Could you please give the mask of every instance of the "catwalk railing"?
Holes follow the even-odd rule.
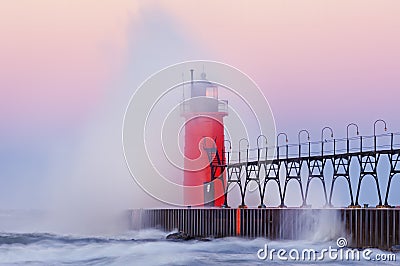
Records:
[[[332,198],[336,181],[340,178],[346,179],[350,200],[350,207],[360,207],[360,189],[365,176],[373,176],[379,203],[376,207],[391,207],[388,201],[393,177],[400,173],[400,133],[390,133],[381,135],[348,137],[340,139],[333,139],[333,131],[327,127],[332,132],[331,139],[324,139],[322,130],[321,141],[309,141],[309,135],[307,131],[303,130],[299,132],[299,144],[288,144],[286,134],[282,133],[277,136],[277,143],[281,134],[286,135],[286,144],[281,146],[268,147],[266,137],[262,135],[257,138],[257,148],[250,149],[248,139],[239,140],[239,147],[237,151],[231,149],[231,144],[227,139],[225,143],[224,154],[220,155],[215,147],[203,145],[209,156],[211,171],[211,181],[216,182],[221,181],[225,192],[225,202],[223,207],[228,207],[228,197],[236,191],[230,189],[235,183],[239,188],[241,200],[240,207],[246,207],[245,199],[249,189],[249,183],[256,182],[260,203],[258,207],[266,207],[265,200],[266,189],[269,182],[277,182],[280,200],[280,207],[285,207],[288,183],[293,180],[298,183],[302,201],[301,207],[308,207],[307,201],[309,194],[310,182],[314,179],[320,180],[322,184],[322,191],[325,201],[325,206],[332,207]],[[389,173],[386,185],[385,199],[383,204],[381,192],[381,178],[377,177],[380,171]],[[358,164],[358,169],[356,195],[354,196],[351,177],[350,170],[353,164]],[[331,168],[330,189],[327,193],[327,180],[325,170],[329,164]],[[378,165],[384,156],[388,158],[387,169]],[[300,142],[301,132],[308,134],[308,142]],[[304,190],[303,177],[306,181]],[[245,148],[240,147],[245,144]]]

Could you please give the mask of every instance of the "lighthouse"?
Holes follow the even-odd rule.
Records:
[[[185,120],[184,129],[185,134],[184,145],[184,178],[183,183],[185,187],[183,198],[185,206],[222,206],[224,202],[225,172],[219,167],[214,168],[214,174],[210,173],[212,169],[211,165],[217,165],[225,162],[224,145],[224,117],[228,115],[227,108],[227,101],[218,99],[218,85],[207,80],[205,72],[201,73],[201,79],[194,81],[193,76],[195,71],[191,69],[190,96],[184,100],[182,114]],[[214,175],[214,180],[211,179]]]

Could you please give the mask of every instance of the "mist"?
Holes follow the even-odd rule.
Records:
[[[175,63],[204,55],[203,51],[189,40],[185,38],[172,18],[160,10],[153,7],[140,9],[138,17],[132,17],[131,22],[126,29],[127,41],[125,53],[120,53],[122,58],[110,58],[110,64],[120,63],[114,70],[115,75],[102,85],[106,92],[101,102],[90,110],[89,115],[83,115],[84,123],[75,131],[63,131],[56,135],[40,139],[37,144],[44,149],[44,156],[47,160],[41,166],[45,170],[30,169],[32,178],[34,171],[38,172],[36,176],[16,187],[14,192],[19,191],[19,196],[11,195],[2,202],[1,209],[41,210],[30,217],[25,216],[17,222],[3,220],[0,224],[0,230],[35,231],[86,234],[117,233],[126,230],[128,225],[124,212],[129,209],[167,206],[145,193],[135,182],[130,175],[124,159],[122,145],[122,124],[125,111],[131,96],[139,85],[149,76],[160,69]],[[24,170],[11,169],[14,175],[24,176]]]

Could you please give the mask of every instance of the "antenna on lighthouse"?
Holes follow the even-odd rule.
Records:
[[[185,98],[185,83],[184,78],[184,74],[182,71],[182,102],[184,102]]]
[[[191,95],[188,97],[192,97],[192,95],[194,84],[194,70],[192,69],[190,69],[191,75]]]

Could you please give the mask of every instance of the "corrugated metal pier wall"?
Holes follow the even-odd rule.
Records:
[[[139,209],[130,211],[131,229],[136,230],[148,228],[157,228],[168,232],[178,230],[197,237],[226,237],[233,236],[253,238],[258,237],[263,237],[273,240],[319,239],[317,238],[333,239],[337,237],[346,236],[351,247],[374,247],[389,250],[392,246],[400,244],[400,208],[389,208],[385,209],[371,208],[316,209],[294,208],[241,209],[199,208],[187,209]]]

